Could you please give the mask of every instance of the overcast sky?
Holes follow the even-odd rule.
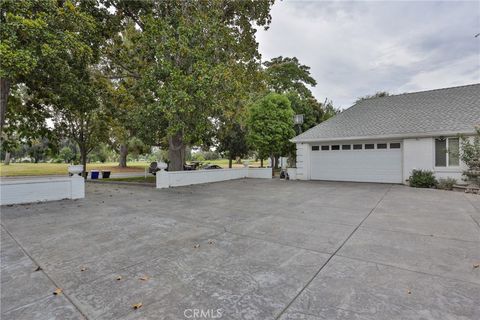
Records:
[[[299,58],[300,62],[311,67],[311,72],[318,84],[312,90],[317,99],[323,102],[325,98],[331,99],[336,107],[347,108],[359,97],[379,91],[387,91],[391,93],[411,92],[480,82],[480,37],[474,38],[475,34],[480,33],[480,1],[461,2],[455,1],[427,2],[407,1],[402,2],[380,1],[335,2],[319,1],[286,1],[276,2],[272,9],[272,22],[269,31],[259,31],[257,35],[263,60],[268,60],[279,55]]]

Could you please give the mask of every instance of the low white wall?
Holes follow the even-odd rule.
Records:
[[[165,188],[190,185],[222,181],[246,178],[272,178],[271,172],[271,168],[236,168],[234,169],[219,169],[203,170],[181,171],[170,172],[166,171],[158,171],[156,177],[156,188]]]
[[[4,205],[26,203],[67,199],[76,199],[85,197],[85,183],[83,178],[76,175],[69,177],[32,178],[3,179],[0,183],[0,205]]]
[[[254,178],[271,179],[272,177],[272,169],[270,168],[248,168],[247,171],[247,178]]]

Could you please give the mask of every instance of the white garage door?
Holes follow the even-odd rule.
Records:
[[[402,183],[402,145],[398,142],[382,142],[374,143],[369,142],[365,143],[339,144],[320,144],[311,146],[311,157],[310,161],[311,179],[316,180],[351,181],[366,182],[398,183]]]

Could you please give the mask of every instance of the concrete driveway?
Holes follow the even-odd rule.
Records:
[[[480,261],[480,196],[452,192],[376,184],[252,180],[252,179],[193,186],[160,191],[148,187],[87,184],[87,199],[5,207],[1,207],[1,319],[254,319],[435,319],[480,319],[480,268],[476,267]],[[59,296],[51,294],[57,287],[64,290]],[[135,310],[131,306],[142,302],[142,307]]]

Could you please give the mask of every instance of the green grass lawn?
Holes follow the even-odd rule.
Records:
[[[0,176],[25,176],[48,175],[67,175],[68,171],[67,170],[68,164],[56,163],[12,163],[8,165],[0,164]],[[111,163],[91,163],[87,164],[87,170],[109,170],[113,172],[144,172],[145,168],[150,164],[146,162],[133,162],[127,163],[127,168],[120,168],[117,163],[109,162]]]
[[[4,177],[11,176],[31,176],[54,175],[66,175],[68,164],[58,163],[12,163],[8,165],[0,164],[0,176]],[[109,170],[113,173],[128,172],[144,172],[145,168],[149,166],[150,162],[131,162],[127,163],[127,168],[120,168],[116,162],[109,162],[105,163],[91,163],[87,164],[87,170]],[[217,160],[210,160],[202,161],[203,164],[216,164],[224,168],[228,168],[228,159],[221,159]],[[260,162],[250,161],[250,165],[258,167],[260,166]],[[234,162],[232,167],[242,167],[244,164],[237,164]]]

